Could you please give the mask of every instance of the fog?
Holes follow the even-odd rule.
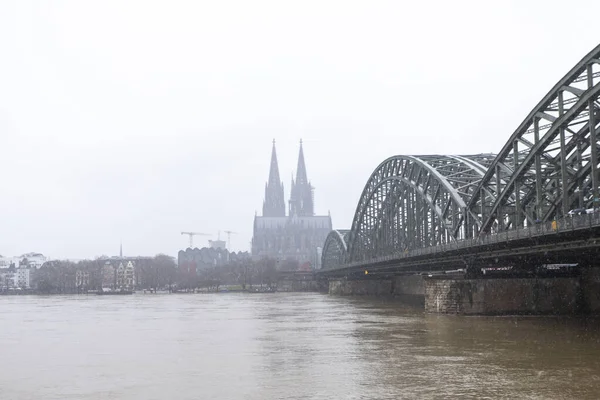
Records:
[[[359,195],[369,175],[382,160],[394,154],[467,154],[498,151],[515,128],[541,98],[577,61],[598,44],[597,18],[600,6],[597,2],[527,1],[484,2],[316,1],[188,1],[51,1],[3,0],[0,4],[0,145],[2,152],[0,211],[0,254],[9,256],[37,250],[52,258],[82,258],[117,254],[122,240],[124,255],[174,254],[188,243],[180,231],[206,232],[216,239],[218,230],[237,231],[231,242],[233,250],[249,250],[254,213],[261,210],[273,138],[277,141],[279,168],[289,198],[290,178],[296,167],[299,139],[303,139],[308,176],[315,188],[316,213],[331,212],[335,228],[349,228]],[[206,238],[195,238],[199,246]]]

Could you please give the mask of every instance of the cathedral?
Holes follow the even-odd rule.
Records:
[[[280,178],[275,145],[273,140],[269,177],[265,187],[265,196],[263,205],[262,216],[255,215],[252,244],[252,254],[255,259],[268,258],[275,259],[278,269],[283,270],[297,269],[306,270],[320,268],[321,249],[328,234],[332,229],[331,216],[315,216],[314,209],[314,189],[308,179],[301,140],[295,181],[292,176],[290,198],[286,213],[286,208],[283,183]]]

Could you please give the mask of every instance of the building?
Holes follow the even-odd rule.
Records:
[[[0,290],[15,289],[30,289],[32,286],[33,276],[36,270],[42,266],[46,261],[46,257],[39,253],[28,253],[18,257],[6,257],[0,256]]]
[[[15,286],[22,289],[30,289],[31,285],[31,274],[32,270],[29,268],[19,268],[14,272],[16,272],[14,277],[15,281]]]
[[[0,291],[2,291],[15,288],[16,275],[16,271],[13,269],[7,269],[9,268],[0,270]]]
[[[0,256],[0,269],[8,268],[12,267],[14,268],[18,268],[20,264],[20,258],[18,257],[8,257]]]
[[[275,143],[273,142],[269,177],[265,187],[265,195],[262,216],[255,216],[252,243],[252,254],[255,259],[266,258],[272,258],[276,260],[279,269],[315,269],[319,262],[318,253],[332,227],[331,216],[316,216],[314,209],[314,189],[308,179],[304,157],[303,148],[301,140],[297,167],[296,178],[292,178],[290,197],[286,216],[283,184],[280,178]]]
[[[250,259],[250,255],[246,252],[230,252],[224,248],[204,247],[200,249],[196,248],[188,248],[185,250],[180,250],[178,254],[178,268],[181,273],[194,276],[204,270],[225,265],[232,263],[245,261]]]
[[[129,260],[122,260],[116,269],[116,284],[117,288],[121,289],[134,290],[136,282],[135,275],[135,267],[133,261]]]
[[[97,260],[102,263],[99,273],[99,279],[101,287],[105,290],[120,290],[124,289],[131,290],[145,283],[142,276],[144,268],[148,269],[149,265],[152,261],[152,257],[122,257],[101,258]]]
[[[22,255],[19,257],[20,261],[20,267],[29,267],[38,269],[48,260],[44,255],[40,253],[31,252]]]
[[[100,276],[101,284],[101,288],[104,290],[112,290],[116,288],[116,269],[111,262],[107,260],[101,268]]]
[[[209,240],[209,247],[213,249],[220,249],[225,250],[226,248],[226,242],[223,240],[217,239],[219,240]]]
[[[193,288],[200,284],[200,281],[210,278],[217,279],[218,272],[225,267],[250,265],[252,259],[250,253],[246,252],[230,252],[224,248],[204,247],[200,249],[196,248],[188,248],[185,250],[180,250],[178,254],[177,271],[177,285],[181,288]]]
[[[37,269],[41,268],[43,264],[47,261],[47,257],[40,253],[31,252],[22,255],[18,257],[8,257],[0,256],[0,269],[12,267],[17,268],[33,268]]]
[[[86,289],[90,288],[90,271],[86,270],[77,270],[76,273],[76,287],[80,289]]]
[[[7,268],[3,269],[0,269],[0,291],[6,290],[17,289],[30,289],[31,287],[32,276],[34,270],[27,268]]]

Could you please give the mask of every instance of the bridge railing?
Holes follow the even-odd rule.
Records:
[[[403,259],[408,258],[418,257],[481,246],[485,246],[502,243],[507,243],[511,241],[563,233],[569,231],[576,231],[595,228],[600,226],[600,212],[578,215],[571,215],[555,220],[516,229],[502,231],[492,234],[481,235],[476,238],[463,239],[435,246],[413,249],[408,251],[398,252],[384,256],[343,265],[331,269],[355,267],[363,265]]]

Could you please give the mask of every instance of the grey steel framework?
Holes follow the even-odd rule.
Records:
[[[598,139],[600,120],[600,46],[598,46],[568,72],[536,106],[519,126],[497,155],[487,154],[464,156],[432,155],[420,156],[395,156],[386,160],[377,167],[366,184],[358,203],[350,232],[343,234],[332,232],[325,242],[322,259],[324,269],[331,268],[422,248],[447,244],[459,240],[524,228],[563,217],[572,209],[600,207],[598,188]]]
[[[350,230],[332,230],[327,236],[322,253],[322,263],[325,262],[329,269],[343,266],[346,261],[347,247],[347,237]]]

